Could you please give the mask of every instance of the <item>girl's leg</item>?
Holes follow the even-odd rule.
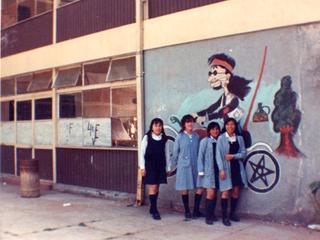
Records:
[[[186,219],[190,219],[191,217],[191,215],[189,205],[189,195],[188,190],[182,190],[181,193],[182,201],[184,206],[185,212],[185,217]]]
[[[198,188],[196,191],[194,198],[194,206],[193,217],[196,218],[202,217],[204,216],[200,211],[200,206],[202,197],[203,189],[204,188]]]
[[[222,221],[225,226],[231,226],[231,224],[227,216],[228,206],[228,204],[229,192],[227,191],[223,192],[221,192],[221,201],[222,217]]]
[[[212,225],[214,220],[214,211],[216,203],[216,197],[215,199],[216,191],[214,188],[209,188],[205,190],[207,190],[206,203],[206,222],[208,225]]]
[[[157,208],[157,201],[158,197],[159,185],[155,185],[157,184],[153,185],[149,185],[149,195],[150,205],[150,209],[149,211],[152,216],[155,220],[160,220],[161,218]]]
[[[237,207],[238,201],[240,190],[239,186],[235,186],[232,190],[231,199],[231,207],[230,216],[230,220],[238,222],[240,221],[240,219],[235,213]]]

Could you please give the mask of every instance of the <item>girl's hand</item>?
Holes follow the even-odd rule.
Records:
[[[233,159],[234,158],[232,154],[226,154],[225,157],[225,159],[229,161]]]
[[[140,172],[143,177],[146,176],[146,172],[145,169],[141,169]]]
[[[170,172],[172,171],[167,171],[166,173],[167,177],[170,177],[172,173]]]
[[[221,180],[225,180],[226,179],[226,175],[224,170],[221,170],[219,173],[220,178]]]
[[[203,175],[204,177],[204,172],[198,172],[198,176],[202,177]]]

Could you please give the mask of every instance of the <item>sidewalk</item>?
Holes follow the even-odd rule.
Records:
[[[234,223],[232,227],[226,228],[219,222],[211,226],[205,225],[203,219],[184,222],[180,213],[162,210],[162,221],[155,221],[148,215],[146,206],[137,208],[132,206],[126,206],[126,203],[63,193],[52,191],[42,192],[42,197],[35,199],[26,199],[19,196],[19,186],[1,185],[0,190],[0,240],[51,240],[55,239],[72,240],[109,240],[113,239],[120,240],[130,239],[135,240],[161,240],[196,239],[207,240],[222,239],[226,240],[231,239],[244,240],[263,239],[274,240],[279,239],[302,240],[320,240],[320,233],[301,227],[296,227],[264,222],[250,219],[244,219],[239,223]]]

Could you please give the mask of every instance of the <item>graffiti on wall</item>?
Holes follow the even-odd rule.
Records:
[[[291,76],[284,76],[281,80],[281,87],[276,93],[274,97],[274,105],[275,107],[272,113],[273,128],[276,133],[280,133],[280,143],[276,150],[277,153],[284,155],[288,157],[295,157],[304,156],[298,148],[294,144],[293,138],[298,129],[301,119],[301,112],[297,109],[296,104],[298,97],[297,92],[293,91],[291,86],[292,82]]]

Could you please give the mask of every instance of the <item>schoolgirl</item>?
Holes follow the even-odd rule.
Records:
[[[242,160],[243,161],[246,155],[246,151],[244,142],[243,138],[239,134],[236,120],[232,118],[225,119],[223,132],[218,139],[217,144],[216,157],[218,165],[219,171],[220,183],[221,199],[222,217],[222,221],[225,226],[231,226],[230,220],[235,222],[240,221],[239,217],[235,213],[239,197],[240,189],[242,187],[247,187],[247,179],[246,174]],[[229,216],[227,215],[228,207],[228,203],[229,195],[231,195],[231,206]]]
[[[142,140],[141,147],[141,153],[139,165],[140,170],[143,177],[143,182],[148,186],[148,190],[150,203],[150,208],[149,212],[155,220],[160,220],[161,218],[160,214],[157,208],[157,201],[159,193],[159,184],[167,184],[166,160],[165,149],[167,138],[164,131],[163,125],[163,121],[159,118],[155,118],[151,121],[149,130]]]
[[[218,221],[215,215],[215,210],[217,198],[216,195],[219,188],[219,171],[216,159],[216,148],[217,140],[220,134],[220,128],[219,124],[215,122],[210,122],[207,128],[208,137],[201,140],[199,149],[198,160],[198,172],[197,187],[206,189],[206,224],[212,225],[214,221]]]
[[[176,181],[176,190],[180,191],[185,212],[185,219],[188,220],[194,218],[202,217],[203,215],[200,211],[200,206],[203,188],[196,188],[197,178],[198,173],[197,164],[197,159],[199,144],[199,136],[193,131],[193,127],[194,119],[191,115],[185,115],[181,121],[182,130],[177,137],[174,144],[173,158],[173,164],[177,166]],[[189,191],[196,189],[194,200],[194,210],[192,216],[189,207]]]

